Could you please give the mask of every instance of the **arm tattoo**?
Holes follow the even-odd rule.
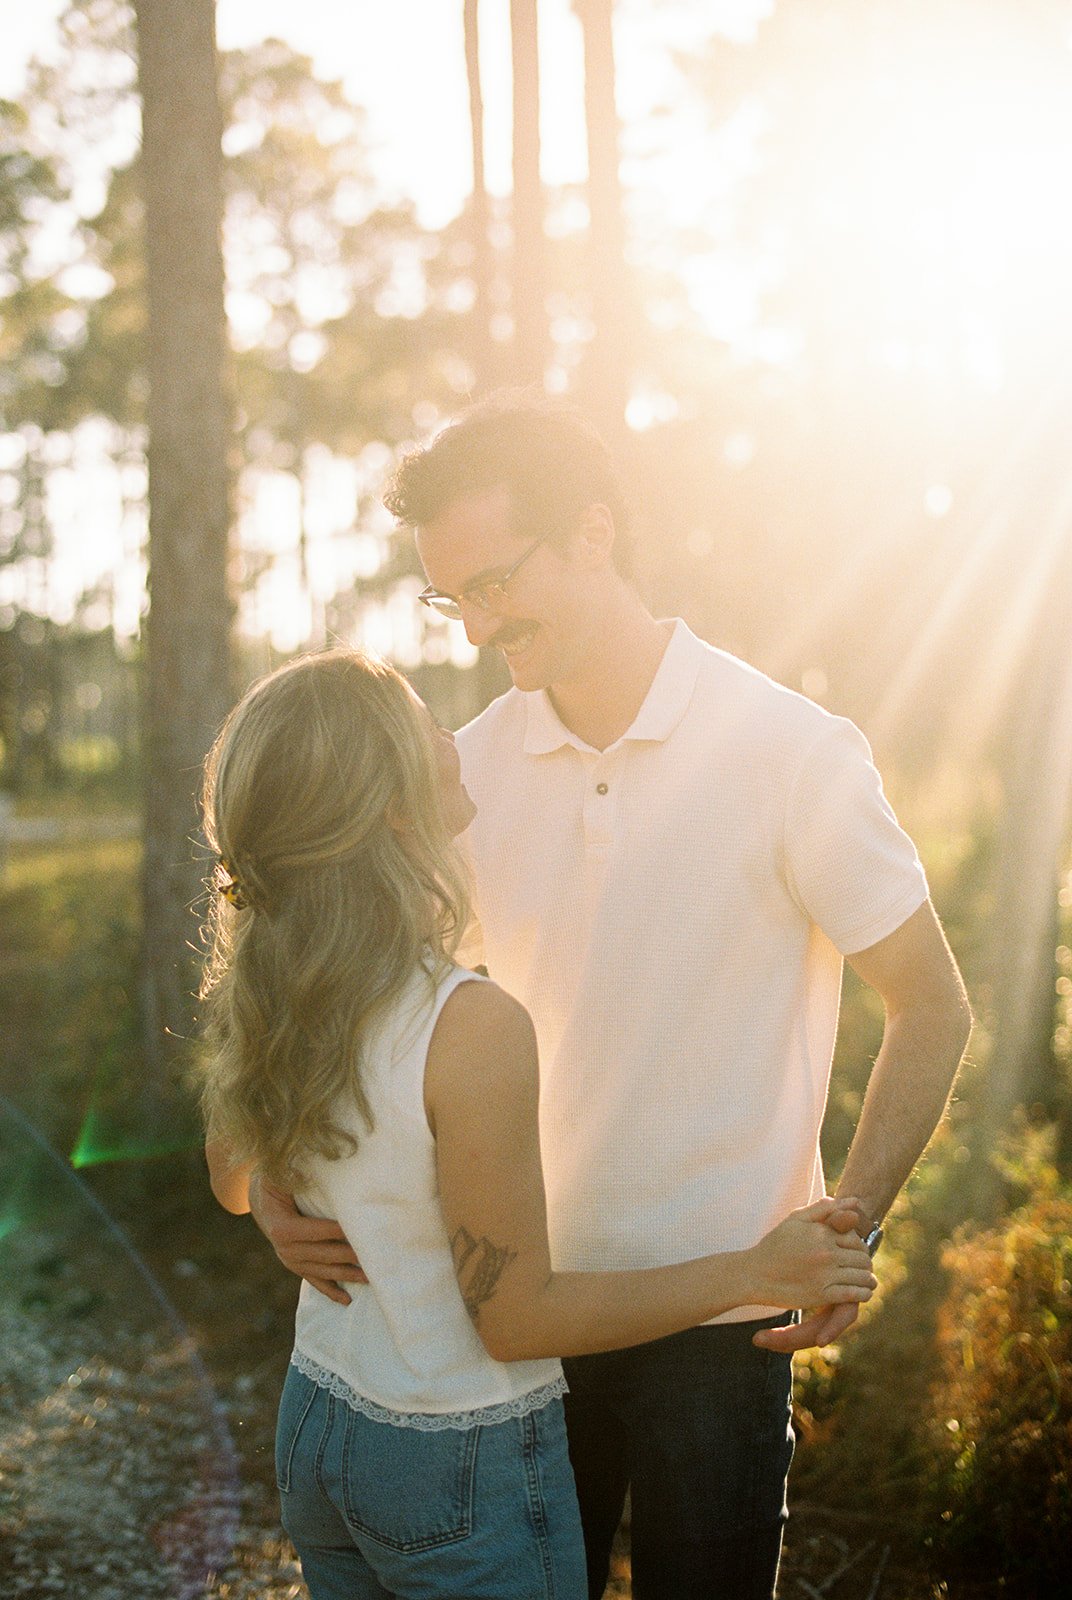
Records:
[[[493,1296],[503,1271],[516,1257],[517,1252],[497,1246],[484,1236],[478,1241],[461,1225],[455,1232],[450,1241],[455,1270],[467,1312],[475,1324],[481,1306]]]

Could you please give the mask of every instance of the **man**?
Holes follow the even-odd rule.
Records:
[[[818,1142],[834,1041],[843,957],[884,999],[887,1024],[839,1191],[859,1198],[858,1230],[874,1245],[882,1218],[941,1118],[970,1024],[963,987],[929,902],[921,864],[886,803],[865,741],[855,728],[649,612],[614,563],[625,512],[605,447],[580,416],[539,398],[505,394],[476,408],[401,465],[386,503],[415,533],[429,585],[421,600],[463,623],[472,643],[501,648],[515,686],[458,735],[464,776],[478,813],[467,834],[480,936],[465,952],[533,1013],[541,1054],[541,1141],[554,1265],[577,1270],[648,1267],[750,1244],[786,1212],[823,1192]],[[821,1309],[796,1327],[768,1307],[754,1306],[645,1348],[568,1360],[567,1421],[588,1552],[590,1595],[601,1596],[626,1491],[631,1487],[633,1583],[636,1600],[770,1600],[777,1572],[791,1444],[791,1350],[836,1339],[854,1318],[854,1308]],[[337,1296],[359,1271],[344,1241],[263,1194],[254,1210],[285,1263]]]

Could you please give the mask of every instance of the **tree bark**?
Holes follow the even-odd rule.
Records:
[[[540,94],[536,0],[511,0],[511,42],[513,73],[513,297],[515,382],[543,384],[548,350],[546,253],[544,227],[544,199],[540,171]]]
[[[484,142],[484,112],[479,54],[478,0],[464,0],[463,16],[466,66],[469,102],[473,180],[470,208],[471,241],[473,254],[472,273],[474,288],[472,355],[474,374],[474,392],[478,395],[494,384],[494,361],[491,335],[493,260],[489,231],[490,217],[489,199],[486,184]]]
[[[149,612],[146,625],[143,993],[144,1038],[150,1064],[160,1068],[175,1059],[175,1041],[189,1034],[197,969],[190,946],[196,942],[195,908],[206,867],[193,859],[201,760],[232,699],[230,648],[231,609],[227,579],[229,506],[227,460],[230,417],[225,383],[226,349],[221,242],[222,191],[221,116],[217,93],[213,0],[136,0],[142,140],[148,318]]]
[[[573,0],[584,33],[585,109],[588,150],[589,256],[589,288],[595,329],[586,364],[586,404],[612,448],[619,449],[624,435],[631,363],[633,315],[625,258],[625,229],[620,170],[619,130],[613,38],[613,0]]]

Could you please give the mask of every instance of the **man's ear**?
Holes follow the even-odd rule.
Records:
[[[579,537],[577,546],[582,564],[590,569],[611,563],[615,535],[615,528],[612,514],[606,505],[596,502],[586,508],[579,525]]]

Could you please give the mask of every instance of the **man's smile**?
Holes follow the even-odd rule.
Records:
[[[539,629],[540,624],[526,619],[507,623],[498,632],[491,641],[494,647],[499,648],[508,659],[519,656],[530,647]]]

